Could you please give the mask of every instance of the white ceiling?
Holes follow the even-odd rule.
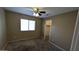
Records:
[[[45,10],[46,12],[46,14],[42,14],[44,15],[38,17],[43,18],[56,15],[67,12],[71,11],[76,10],[79,8],[77,7],[39,7],[40,10]],[[4,9],[15,12],[27,15],[34,16],[33,13],[33,8],[31,7],[5,7]]]

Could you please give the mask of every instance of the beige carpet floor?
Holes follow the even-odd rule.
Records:
[[[61,51],[59,49],[53,46],[52,48],[51,46],[48,42],[48,40],[37,39],[33,39],[31,40],[26,40],[14,42],[9,42],[6,48],[6,50],[11,51]]]

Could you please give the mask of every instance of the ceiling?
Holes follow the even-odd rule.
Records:
[[[43,18],[44,18],[56,15],[67,12],[71,11],[76,10],[79,8],[77,7],[39,7],[40,10],[45,11],[46,11],[46,14],[44,14],[41,16],[38,17]],[[35,16],[33,14],[33,7],[4,7],[4,9],[15,12],[27,15],[31,16]]]

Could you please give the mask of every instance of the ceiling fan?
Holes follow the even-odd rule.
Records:
[[[46,14],[46,11],[42,11],[38,8],[33,8],[34,15],[37,16],[43,16],[41,15]]]

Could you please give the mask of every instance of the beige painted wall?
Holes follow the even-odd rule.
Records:
[[[13,40],[26,39],[36,38],[40,38],[41,34],[41,27],[42,23],[41,25],[41,19],[33,17],[20,14],[8,11],[6,11],[6,15],[7,25],[7,37],[9,38],[6,38],[10,41]],[[36,21],[36,30],[34,31],[29,31],[21,32],[20,29],[20,20],[21,18],[25,19],[34,20]]]
[[[74,11],[70,12],[62,14],[52,17],[52,21],[53,19],[52,24],[53,24],[52,27],[52,33],[51,31],[52,35],[51,34],[52,37],[52,42],[53,42],[59,46],[60,47],[66,50],[69,50],[71,45],[72,38],[74,30],[75,23],[76,21],[77,11]]]
[[[3,48],[6,41],[6,29],[5,18],[5,14],[3,9],[1,7],[0,10],[0,50],[2,50],[2,48]]]

